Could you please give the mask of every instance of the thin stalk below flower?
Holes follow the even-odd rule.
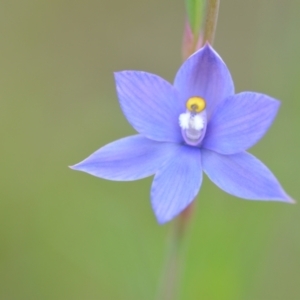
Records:
[[[192,202],[178,217],[174,222],[174,226],[169,247],[168,257],[163,275],[159,293],[157,300],[175,300],[179,298],[179,287],[183,264],[182,255],[182,243],[187,227],[187,225],[194,207],[194,202]],[[188,23],[186,23],[183,44],[183,58],[186,59],[205,44],[207,42],[213,44],[217,23],[220,0],[208,0],[206,10],[204,22],[204,28],[200,32],[200,36],[195,36],[192,32]]]
[[[184,240],[186,228],[188,224],[188,220],[190,219],[190,215],[193,209],[193,203],[185,209],[178,217],[174,222],[169,242],[168,248],[167,259],[164,272],[163,274],[158,297],[157,296],[157,300],[175,300],[179,299],[179,290],[182,272],[184,267],[183,263],[184,245]]]

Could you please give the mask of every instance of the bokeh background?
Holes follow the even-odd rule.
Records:
[[[83,1],[49,0],[2,0],[0,4],[0,179],[0,300],[39,300],[154,299],[165,255],[166,242],[172,223],[162,226],[157,224],[151,209],[149,198],[151,178],[135,182],[123,183],[110,182],[68,169],[68,165],[75,164],[107,142],[135,133],[121,113],[114,88],[113,71],[128,69],[146,70],[172,81],[181,61],[181,43],[184,20],[184,1],[164,0],[91,0]],[[186,246],[186,259],[180,299],[231,300],[300,300],[300,205],[244,201],[225,194],[205,178],[197,203]],[[299,165],[300,127],[300,2],[280,0],[228,0],[221,3],[215,47],[226,62],[234,77],[237,91],[252,90],[272,95],[283,102],[277,119],[267,135],[251,151],[269,166],[289,193],[300,201]]]

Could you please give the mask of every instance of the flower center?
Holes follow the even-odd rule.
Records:
[[[184,139],[187,144],[195,146],[200,144],[204,136],[206,129],[207,118],[206,115],[206,103],[204,99],[200,97],[192,97],[187,100],[186,105],[186,109],[187,109],[185,113],[180,114],[179,119],[179,123],[182,130],[182,134]]]

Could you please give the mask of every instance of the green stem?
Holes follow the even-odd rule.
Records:
[[[207,4],[205,21],[204,24],[203,39],[203,43],[209,42],[212,46],[214,40],[217,23],[220,0],[208,0]]]
[[[179,298],[179,285],[181,277],[183,252],[184,238],[191,212],[193,209],[193,204],[192,204],[182,212],[174,221],[170,239],[169,244],[167,256],[167,260],[161,283],[159,294],[157,300],[175,300]]]
[[[174,221],[174,225],[169,247],[168,258],[163,275],[159,293],[158,300],[175,300],[179,298],[179,287],[182,264],[182,249],[184,237],[194,204],[192,202]],[[195,36],[188,25],[185,30],[183,46],[183,55],[184,59],[195,52],[198,48],[202,46],[207,42],[213,44],[217,23],[220,0],[207,0],[207,4],[205,16],[204,27],[200,36]]]
[[[187,21],[184,32],[182,49],[183,59],[185,60],[191,55],[199,49],[204,46],[206,42],[213,44],[217,23],[220,0],[206,0],[206,7],[205,12],[203,16],[203,28],[197,32],[193,31],[191,25],[190,21]]]

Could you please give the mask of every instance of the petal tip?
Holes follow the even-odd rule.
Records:
[[[160,218],[156,215],[155,214],[157,222],[159,225],[163,225],[169,221],[170,220],[166,220],[162,218]]]
[[[128,78],[125,76],[127,76],[133,73],[135,71],[125,70],[119,70],[121,71],[117,71],[113,72],[114,78],[117,84],[120,80],[121,82],[123,78],[124,80]]]
[[[207,54],[205,55],[216,54],[216,52],[213,48],[209,43],[208,41],[207,41],[202,48],[201,48],[195,52],[189,57],[192,57],[196,55],[196,54],[201,55],[200,53],[202,53],[202,55]]]
[[[298,203],[283,190],[281,190],[281,193],[280,191],[278,195],[277,193],[277,197],[274,197],[270,198],[270,201],[276,201],[288,204],[294,204]]]
[[[203,47],[202,49],[205,51],[206,51],[210,54],[214,55],[218,58],[221,59],[222,63],[223,62],[222,58],[220,56],[210,43],[207,41]]]
[[[153,188],[151,191],[151,197],[152,209],[153,211],[158,224],[161,225],[163,225],[171,221],[179,215],[183,210],[184,209],[178,210],[180,211],[166,209],[166,208],[159,205],[155,204],[153,192]]]
[[[67,167],[70,168],[72,170],[79,171],[82,169],[80,167],[81,163],[77,163],[77,164],[69,166]]]
[[[290,204],[296,204],[297,202],[283,190],[282,191],[282,196],[279,200],[285,203]]]
[[[212,45],[208,42],[210,41],[206,41],[203,47],[204,49],[207,48],[211,50],[212,49],[213,49]]]
[[[113,72],[113,73],[115,81],[119,80],[117,79],[120,78],[125,71],[117,71]]]
[[[154,200],[153,202],[154,197],[153,194],[153,190],[151,190],[151,199],[152,209],[154,213],[155,218],[157,222],[159,225],[163,225],[168,222],[172,220],[175,216],[172,215],[160,207],[156,205],[154,205]]]
[[[289,196],[287,196],[286,201],[287,203],[292,204],[297,204],[296,200],[295,200]]]
[[[175,218],[176,218],[176,214],[175,216],[171,216],[167,214],[163,214],[157,213],[155,210],[154,213],[157,221],[159,225],[163,225],[171,221]]]

